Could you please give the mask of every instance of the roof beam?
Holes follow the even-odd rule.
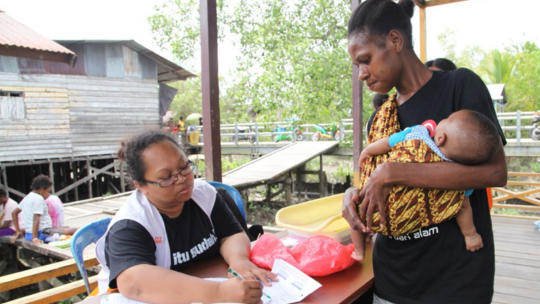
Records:
[[[420,25],[419,23],[420,31],[420,60],[425,63],[427,59],[427,40],[426,35],[427,35],[426,14],[426,8],[424,7],[420,7],[419,10],[420,15],[419,17]]]
[[[429,1],[425,1],[425,4],[426,7],[436,6],[441,5],[453,3],[464,1],[469,1],[467,0],[433,0]],[[415,2],[420,0],[415,0],[414,0]],[[422,1],[424,1],[425,0],[421,0]]]
[[[425,7],[425,0],[413,0],[413,1],[418,7],[423,8]]]

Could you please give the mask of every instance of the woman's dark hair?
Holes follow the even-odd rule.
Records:
[[[46,189],[52,186],[53,183],[52,182],[48,176],[41,174],[34,178],[30,187],[32,191],[33,190]]]
[[[136,181],[143,185],[145,184],[144,177],[146,170],[142,156],[143,152],[152,145],[167,140],[169,141],[181,149],[180,144],[176,141],[165,132],[158,130],[149,130],[134,136],[128,140],[121,142],[121,147],[117,154],[118,158],[126,163],[128,167],[128,171],[132,181]]]
[[[0,197],[5,196],[3,197],[7,197],[7,192],[2,188],[0,188]]]
[[[401,32],[404,37],[404,47],[412,49],[412,27],[410,18],[414,15],[414,4],[412,0],[399,0],[397,4],[391,0],[367,0],[359,5],[355,10],[349,20],[348,29],[348,36],[349,38],[359,33],[364,33],[373,37],[380,37],[388,35],[391,30],[397,30]],[[380,47],[384,47],[384,45],[377,45]]]
[[[377,109],[389,98],[389,95],[387,94],[383,94],[377,93],[374,97],[372,102],[373,102],[374,107]]]
[[[451,71],[457,69],[456,65],[450,60],[445,58],[436,58],[438,59],[427,61],[425,64],[426,67],[430,68],[434,66],[442,70],[447,71]]]

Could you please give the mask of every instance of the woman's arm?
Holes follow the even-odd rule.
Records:
[[[240,232],[225,238],[221,241],[220,252],[222,256],[230,267],[245,277],[255,277],[263,282],[266,286],[271,286],[270,281],[277,281],[277,275],[263,269],[259,268],[249,260],[249,254],[251,245],[248,237],[244,232]]]
[[[425,164],[413,163],[384,163],[378,166],[359,195],[358,200],[361,204],[360,217],[361,221],[367,223],[367,228],[371,228],[372,218],[376,204],[380,212],[381,223],[384,224],[385,214],[385,205],[390,189],[395,185],[403,185],[411,187],[450,190],[457,190],[476,189],[490,187],[505,186],[507,179],[507,170],[504,149],[501,147],[499,151],[488,161],[482,164],[473,166],[469,166],[448,162],[441,162]]]
[[[140,264],[129,268],[122,272],[117,278],[117,285],[119,290],[125,297],[139,301],[150,303],[168,304],[171,303],[197,303],[201,302],[206,303],[222,302],[241,303],[259,303],[262,295],[262,291],[260,283],[254,280],[248,280],[244,281],[234,278],[228,280],[224,282],[217,282],[205,280],[167,269],[158,266],[145,264]]]

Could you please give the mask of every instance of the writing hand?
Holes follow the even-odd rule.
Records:
[[[262,287],[259,281],[247,279],[243,280],[234,277],[226,281],[219,284],[218,291],[218,298],[221,302],[242,303],[256,304],[260,303],[262,295]]]

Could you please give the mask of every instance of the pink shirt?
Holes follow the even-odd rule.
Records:
[[[49,208],[48,212],[51,218],[52,222],[52,227],[61,227],[65,226],[64,219],[64,211],[63,204],[59,197],[55,195],[50,195],[45,201]]]
[[[12,217],[12,213],[18,206],[18,204],[13,200],[9,198],[8,199],[5,205],[0,205],[0,216],[1,220],[0,221],[3,225],[4,221],[11,221],[9,228],[15,231],[15,227],[13,223]],[[19,213],[19,226],[22,230],[24,228],[24,224],[22,220],[22,213]]]

